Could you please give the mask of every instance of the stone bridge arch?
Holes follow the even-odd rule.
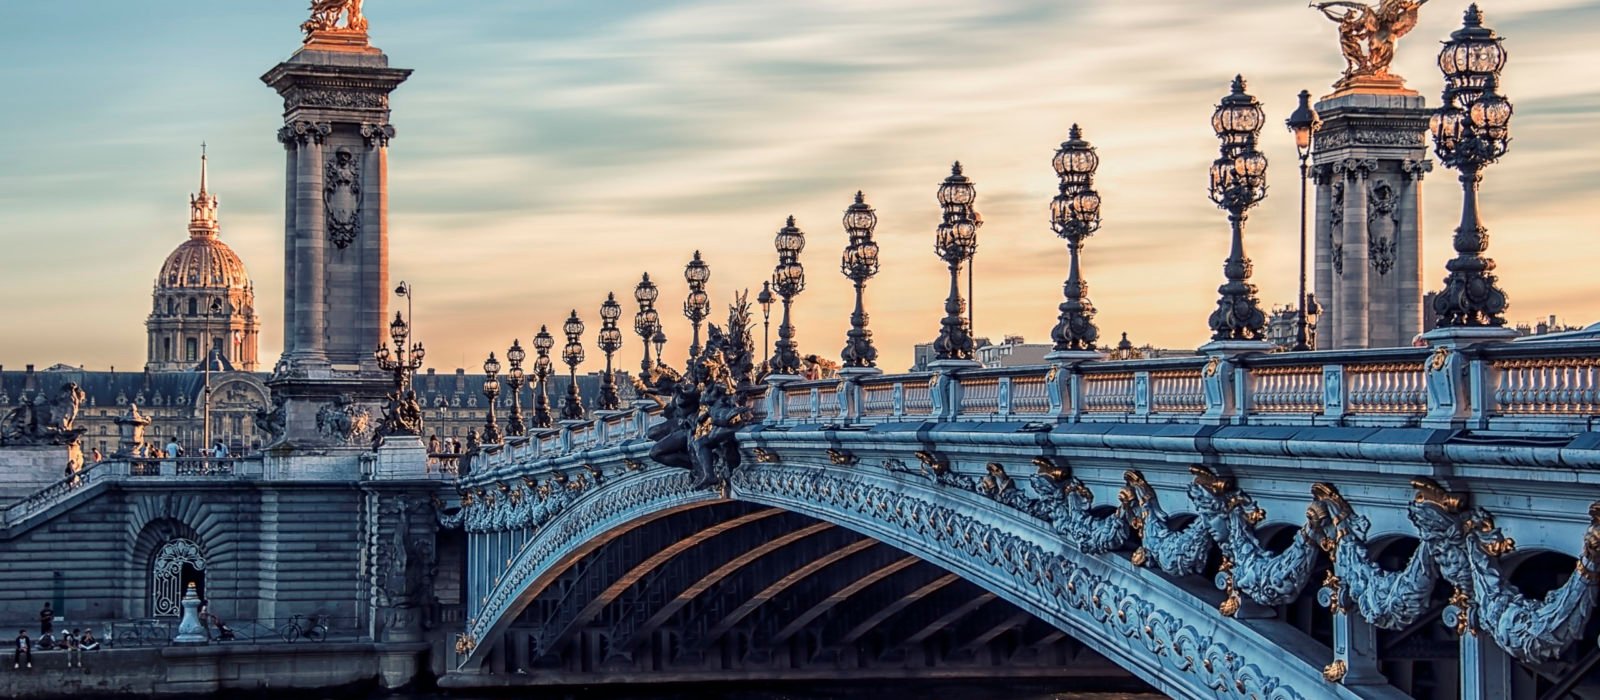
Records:
[[[521,610],[572,566],[610,541],[673,514],[725,503],[744,503],[799,514],[901,552],[901,558],[928,563],[947,573],[923,584],[932,592],[957,580],[980,588],[988,601],[998,599],[1105,654],[1114,663],[1170,695],[1281,698],[1387,696],[1393,689],[1367,687],[1359,693],[1323,681],[1310,638],[1300,644],[1224,618],[1214,604],[1164,577],[1135,566],[1125,557],[1085,556],[1036,519],[968,491],[948,489],[913,475],[791,460],[781,464],[752,460],[734,474],[725,493],[691,490],[688,473],[659,466],[626,471],[560,496],[558,508],[531,495],[537,479],[527,480],[528,496],[504,481],[477,494],[492,501],[465,522],[469,533],[496,558],[496,571],[469,585],[474,599],[468,631],[458,641],[462,672],[473,672],[487,660],[494,641],[501,638]],[[538,508],[553,512],[523,539],[506,546],[492,544],[494,535]],[[844,636],[859,640],[866,631],[851,629]],[[605,472],[584,464],[597,478]],[[499,554],[510,552],[500,567]]]

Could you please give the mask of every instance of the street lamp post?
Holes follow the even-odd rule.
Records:
[[[1212,118],[1212,125],[1220,141],[1220,157],[1211,165],[1209,189],[1212,201],[1228,212],[1231,226],[1231,247],[1224,267],[1226,282],[1219,287],[1218,307],[1209,319],[1213,341],[1263,341],[1266,321],[1256,296],[1256,287],[1249,282],[1253,266],[1244,251],[1243,233],[1248,210],[1266,197],[1266,179],[1267,159],[1256,147],[1265,116],[1259,102],[1245,91],[1246,84],[1242,76],[1235,76],[1230,94],[1222,99]]]
[[[686,298],[683,307],[684,316],[691,321],[693,328],[693,337],[689,351],[690,359],[697,357],[701,352],[700,333],[701,324],[710,314],[710,301],[705,289],[711,273],[709,266],[703,261],[700,251],[697,250],[684,270],[684,277],[689,286],[690,292]]]
[[[520,394],[527,381],[522,364],[527,355],[518,340],[514,339],[512,346],[506,351],[509,368],[505,381],[506,389],[510,393],[511,407],[507,426],[505,432],[507,436],[522,436],[526,434],[526,426],[520,403]]]
[[[640,337],[643,350],[643,358],[641,362],[641,371],[647,375],[653,367],[651,353],[651,337],[660,325],[659,314],[653,306],[659,295],[659,290],[646,272],[636,287],[634,294],[639,310],[634,317],[634,331]]]
[[[1303,90],[1299,93],[1299,103],[1296,109],[1286,121],[1286,126],[1294,136],[1300,170],[1300,217],[1299,266],[1298,271],[1299,285],[1296,339],[1293,351],[1309,351],[1316,347],[1309,332],[1309,316],[1314,312],[1311,307],[1316,303],[1308,296],[1307,285],[1307,205],[1308,161],[1311,154],[1314,136],[1321,126],[1320,117],[1311,104],[1309,91]]]
[[[762,282],[762,288],[757,297],[757,302],[762,307],[763,317],[763,371],[770,363],[770,351],[771,347],[770,336],[770,324],[771,308],[774,301],[774,296],[771,289],[771,280]]]
[[[1483,170],[1507,153],[1512,104],[1498,93],[1498,78],[1508,55],[1494,30],[1483,26],[1483,14],[1474,3],[1466,12],[1462,28],[1452,33],[1439,54],[1437,63],[1446,80],[1441,103],[1429,122],[1437,156],[1445,166],[1459,171],[1463,194],[1462,218],[1452,240],[1456,256],[1448,262],[1445,286],[1433,302],[1438,328],[1503,328],[1507,299],[1494,274],[1495,262],[1484,256],[1489,238],[1480,216],[1478,197]]]
[[[661,359],[664,355],[664,348],[668,340],[661,326],[657,324],[656,329],[650,339],[650,343],[655,347],[657,362],[662,364]]]
[[[501,365],[492,351],[482,366],[486,376],[481,389],[487,400],[487,409],[484,429],[481,437],[484,444],[497,444],[502,442],[502,434],[496,420],[496,400],[500,391],[500,385],[498,377]]]
[[[400,404],[411,399],[413,374],[422,366],[426,351],[421,343],[411,341],[412,325],[396,310],[395,318],[389,325],[390,339],[394,346],[392,354],[387,345],[381,345],[374,351],[374,358],[379,368],[392,373],[394,391],[393,404],[386,412],[380,428],[385,437],[392,435],[421,435],[420,411],[413,416],[406,416],[400,409]]]
[[[202,450],[207,451],[202,455],[207,456],[212,447],[211,440],[211,423],[210,418],[211,396],[212,392],[210,378],[212,362],[217,350],[214,335],[211,326],[217,316],[221,314],[223,310],[222,300],[214,298],[210,303],[205,321],[206,344],[208,348],[203,361],[204,386],[203,391],[202,410],[203,414],[202,439]]]
[[[562,358],[569,368],[569,384],[562,408],[562,420],[583,420],[587,414],[582,404],[576,378],[576,367],[584,360],[585,354],[579,338],[586,327],[573,309],[563,328],[567,342],[562,351]]]
[[[621,401],[618,394],[612,366],[613,355],[622,345],[622,334],[616,325],[622,310],[613,293],[609,293],[606,301],[602,303],[599,311],[602,321],[602,326],[598,334],[597,345],[605,356],[605,371],[602,377],[597,406],[598,410],[613,411],[621,409]]]
[[[857,191],[854,202],[845,210],[842,224],[850,237],[841,257],[841,273],[852,281],[855,294],[855,305],[851,317],[851,326],[841,357],[845,368],[867,369],[874,368],[878,352],[872,344],[871,331],[867,329],[868,316],[864,309],[864,290],[866,282],[880,272],[879,245],[872,239],[877,219],[874,209],[865,203],[863,192]]]
[[[1093,321],[1095,310],[1087,295],[1087,286],[1081,275],[1080,262],[1081,250],[1086,239],[1100,229],[1101,198],[1093,186],[1093,178],[1099,163],[1097,152],[1082,136],[1081,128],[1075,123],[1069,131],[1069,139],[1062,143],[1052,159],[1052,165],[1060,180],[1058,195],[1051,202],[1051,221],[1053,232],[1067,241],[1070,259],[1068,276],[1064,284],[1064,301],[1060,304],[1058,322],[1052,331],[1055,352],[1096,352],[1099,331]]]
[[[534,375],[536,386],[534,397],[534,411],[532,419],[532,426],[541,429],[550,429],[554,424],[550,408],[547,386],[553,369],[550,354],[554,341],[546,326],[542,325],[533,342],[536,353],[534,365]]]
[[[771,286],[782,300],[782,313],[777,342],[769,375],[796,376],[800,371],[800,361],[795,340],[795,329],[791,320],[792,299],[805,289],[805,278],[803,265],[799,261],[799,256],[805,245],[804,233],[796,226],[795,218],[791,215],[787,219],[786,225],[778,231],[775,237],[775,247],[778,254],[778,262],[772,275]]]
[[[937,197],[942,209],[942,221],[936,232],[936,254],[947,264],[950,275],[950,290],[945,303],[946,316],[941,320],[941,331],[935,343],[936,360],[972,362],[975,353],[974,342],[970,332],[970,319],[962,315],[965,307],[960,288],[960,276],[962,265],[971,259],[976,252],[979,222],[973,205],[976,195],[972,181],[964,175],[959,161],[953,164],[951,174],[939,187]]]

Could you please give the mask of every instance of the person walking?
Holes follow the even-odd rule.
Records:
[[[12,668],[17,669],[25,660],[27,668],[31,669],[32,665],[31,661],[32,641],[28,636],[25,629],[19,629],[19,633],[15,641],[14,663]]]

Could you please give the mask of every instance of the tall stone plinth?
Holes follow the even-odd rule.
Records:
[[[371,438],[388,385],[388,375],[377,368],[372,353],[386,339],[387,285],[387,146],[395,131],[389,123],[389,94],[409,76],[410,70],[390,68],[385,54],[368,44],[365,32],[314,33],[300,50],[261,77],[284,98],[284,125],[277,134],[286,151],[285,227],[285,349],[269,386],[284,401],[285,433],[279,445],[331,447],[354,445]]]
[[[1324,310],[1316,331],[1320,349],[1406,346],[1422,330],[1422,295],[1421,180],[1431,169],[1425,139],[1429,115],[1423,96],[1398,87],[1382,92],[1343,91],[1315,105],[1324,123],[1315,138],[1312,175],[1315,183],[1315,293]]]

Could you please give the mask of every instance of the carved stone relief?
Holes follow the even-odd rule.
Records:
[[[1386,180],[1378,179],[1373,182],[1370,192],[1368,222],[1369,256],[1372,267],[1381,275],[1386,275],[1393,267],[1395,263],[1400,219],[1398,209],[1398,195],[1394,187]]]
[[[356,155],[347,148],[342,147],[337,149],[325,167],[324,193],[328,238],[339,249],[347,248],[354,240],[361,225],[361,180],[360,165]]]

